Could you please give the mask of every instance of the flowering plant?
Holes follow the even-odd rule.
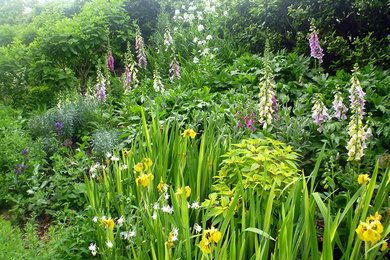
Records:
[[[318,33],[316,27],[312,24],[310,28],[310,34],[309,41],[311,52],[311,57],[315,58],[319,60],[319,64],[323,62],[323,59],[322,59],[324,55],[323,53],[323,49],[321,48],[319,44]]]

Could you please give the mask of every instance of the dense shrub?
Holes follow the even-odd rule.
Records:
[[[24,130],[22,128],[23,119],[20,112],[6,106],[0,105],[0,178],[0,204],[4,207],[14,202],[16,194],[21,194],[25,195],[29,185],[28,180],[37,170],[45,164],[43,160],[45,154],[40,148],[40,143],[34,143],[28,133]]]

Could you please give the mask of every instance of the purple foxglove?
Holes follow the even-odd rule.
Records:
[[[310,34],[309,42],[311,50],[311,57],[313,57],[319,60],[319,64],[323,62],[322,57],[324,56],[323,51],[319,44],[318,34],[316,29],[314,25],[312,25],[310,29],[311,33]]]
[[[173,56],[173,58],[170,64],[169,74],[170,73],[172,73],[172,77],[171,75],[170,79],[172,82],[176,76],[177,79],[179,79],[181,78],[180,73],[179,63],[178,62],[175,55],[171,55],[171,57]]]
[[[107,64],[109,69],[113,72],[114,70],[114,59],[112,55],[111,49],[109,47],[107,55]]]
[[[138,61],[138,66],[141,67],[143,66],[144,69],[147,70],[147,59],[145,51],[145,47],[143,39],[139,28],[137,28],[136,41],[136,50]]]
[[[348,161],[356,160],[360,160],[364,155],[363,150],[367,147],[365,142],[368,137],[371,136],[372,132],[367,123],[363,127],[363,121],[365,101],[364,98],[365,94],[363,91],[358,78],[359,73],[358,68],[355,64],[355,68],[351,80],[352,84],[350,90],[350,97],[352,114],[348,128],[348,132],[350,139],[347,145],[348,155]]]
[[[333,102],[333,106],[335,110],[335,114],[336,118],[343,120],[347,120],[346,113],[348,111],[347,107],[343,104],[343,99],[340,92],[338,92],[335,94],[335,98]]]
[[[327,112],[327,110],[323,102],[321,97],[318,94],[315,100],[314,105],[312,109],[313,113],[312,116],[314,119],[314,123],[320,128],[316,129],[320,132],[322,132],[323,127],[323,123],[324,123],[326,119],[329,120],[331,119]]]

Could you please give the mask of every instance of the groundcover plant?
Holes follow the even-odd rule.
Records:
[[[390,7],[385,1],[363,1],[213,0],[117,0],[73,1],[53,0],[41,1],[8,0],[0,2],[0,258],[19,259],[360,259],[388,259],[390,230],[389,192],[390,188],[390,42],[388,22]]]

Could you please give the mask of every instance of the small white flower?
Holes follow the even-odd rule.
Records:
[[[124,218],[122,215],[117,221],[118,226],[119,225],[123,224],[124,220]]]
[[[96,244],[92,243],[91,243],[88,249],[90,250],[93,256],[95,256],[97,252]]]
[[[96,174],[94,173],[92,173],[91,178],[94,178],[92,179],[96,178]]]
[[[89,172],[92,173],[94,173],[96,170],[95,166],[94,166],[90,167],[90,168]]]
[[[106,217],[104,216],[103,215],[101,219],[102,221],[106,220]]]
[[[164,193],[164,197],[167,201],[168,200],[170,196],[167,192],[165,195]]]
[[[191,208],[196,209],[198,209],[200,207],[199,202],[194,202],[191,204]]]
[[[164,184],[163,189],[165,192],[168,190],[168,186],[166,185],[165,186]],[[169,194],[168,193],[168,195],[169,195]],[[168,197],[169,199],[169,196]]]
[[[198,41],[198,45],[205,45],[207,42],[204,40],[200,41]]]
[[[172,242],[177,241],[178,240],[178,236],[176,235],[172,235]]]
[[[182,5],[182,9],[186,9],[186,6],[184,5]]]
[[[106,242],[106,244],[108,248],[112,248],[113,246],[112,242],[109,240]]]
[[[226,11],[225,10],[223,14],[226,18],[228,16],[228,12]]]
[[[120,168],[121,170],[125,170],[129,167],[128,166],[127,164],[123,164]]]
[[[131,238],[131,237],[135,237],[136,235],[136,231],[134,228],[133,230],[129,232],[128,236]]]
[[[172,207],[168,205],[164,205],[161,209],[162,211],[166,213],[171,214],[174,212],[173,207]]]
[[[202,13],[203,12],[197,11],[197,15],[199,20],[203,20]]]
[[[203,31],[204,30],[204,26],[201,24],[197,26],[199,27],[197,28],[199,32]]]
[[[157,213],[155,211],[152,216],[152,219],[155,220],[157,219]]]
[[[183,16],[184,21],[188,21],[189,19],[189,17],[188,13],[184,13]]]
[[[108,152],[107,151],[106,156],[108,159],[112,156],[111,153]]]
[[[189,202],[187,200],[187,208],[191,208],[191,206]]]
[[[208,36],[207,34],[206,40],[211,40],[212,38],[213,37],[209,34]]]
[[[194,57],[193,62],[194,63],[198,63],[199,61],[200,60],[196,57]]]
[[[95,223],[97,223],[97,216],[96,216],[91,220]]]
[[[201,56],[207,56],[209,53],[210,49],[209,48],[205,48],[201,54]]]
[[[194,227],[196,232],[196,233],[200,233],[202,231],[202,227],[196,223]]]
[[[128,233],[126,232],[121,232],[122,239],[127,240],[128,238]]]
[[[154,210],[158,210],[159,208],[159,204],[160,203],[156,202],[153,207]]]
[[[112,156],[111,159],[113,161],[119,161],[120,160],[119,157],[115,156]]]
[[[180,10],[175,10],[175,16],[176,16],[180,15]]]
[[[172,234],[173,235],[178,236],[178,231],[180,230],[176,227],[173,227]]]
[[[196,36],[193,40],[194,43],[197,43],[198,39]]]

